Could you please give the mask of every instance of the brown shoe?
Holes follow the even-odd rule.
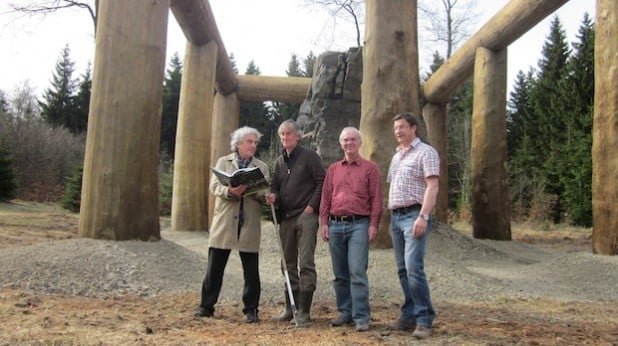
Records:
[[[385,328],[387,330],[393,330],[404,331],[413,330],[416,326],[415,322],[410,322],[399,319],[398,320],[392,323],[388,324]]]
[[[431,334],[431,327],[418,325],[412,334],[412,336],[418,339],[421,339],[429,337]]]

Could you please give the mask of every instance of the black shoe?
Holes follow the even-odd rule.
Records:
[[[201,306],[194,312],[194,316],[197,317],[213,317],[214,313],[214,312],[205,308]]]
[[[259,321],[259,319],[257,315],[257,310],[253,309],[254,310],[249,310],[245,315],[245,323],[255,323]]]

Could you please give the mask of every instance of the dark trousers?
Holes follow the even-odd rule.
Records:
[[[231,250],[227,249],[209,248],[208,263],[207,271],[202,285],[201,300],[200,306],[211,313],[214,312],[214,306],[218,299],[222,285],[224,272]],[[244,252],[239,252],[243,268],[244,282],[244,286],[242,298],[244,305],[243,313],[253,310],[257,310],[260,296],[261,289],[258,266],[259,262],[258,253]]]

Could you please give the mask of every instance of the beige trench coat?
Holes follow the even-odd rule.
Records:
[[[240,199],[228,193],[228,187],[220,183],[214,174],[211,174],[209,190],[215,197],[215,204],[209,238],[209,246],[215,248],[237,250],[243,252],[259,252],[261,232],[261,203],[265,202],[265,195],[269,189],[263,190],[243,198],[243,207],[244,223],[238,237],[238,226],[240,206]],[[216,168],[229,173],[239,169],[235,154],[233,153],[222,157],[216,162]],[[258,167],[267,179],[269,176],[269,168],[263,161],[253,158],[248,167]]]

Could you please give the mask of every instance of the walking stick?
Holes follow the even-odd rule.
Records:
[[[274,204],[270,204],[273,220],[275,226],[276,236],[280,253],[281,261],[283,268],[284,277],[291,308],[295,325],[298,327],[297,316],[297,311],[295,301],[287,267],[285,256],[281,240],[279,231],[280,227],[277,219],[275,211]]]

